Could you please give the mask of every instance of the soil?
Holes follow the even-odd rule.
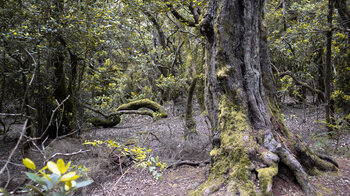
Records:
[[[45,156],[49,157],[58,152],[63,153],[69,153],[81,150],[91,150],[86,153],[82,153],[72,156],[58,156],[54,158],[61,157],[66,160],[70,160],[77,165],[83,165],[91,169],[90,176],[94,179],[95,183],[87,188],[83,188],[77,195],[178,195],[187,195],[205,181],[209,173],[209,167],[207,163],[211,146],[209,137],[210,133],[209,121],[205,116],[201,116],[198,107],[195,107],[195,118],[198,134],[191,142],[184,142],[183,137],[184,125],[183,108],[174,107],[170,104],[167,108],[169,118],[153,121],[150,117],[133,115],[123,116],[122,123],[112,128],[86,128],[79,138],[67,138],[54,142],[50,147],[45,149]],[[281,108],[285,118],[285,124],[293,133],[301,136],[310,147],[320,153],[331,155],[339,164],[339,173],[329,172],[316,176],[310,176],[311,183],[319,195],[350,195],[350,153],[349,149],[350,139],[350,133],[343,133],[339,138],[331,140],[327,138],[326,130],[320,120],[324,119],[322,107],[298,104],[290,101],[284,103]],[[162,174],[162,180],[156,180],[148,170],[131,166],[125,167],[120,171],[119,165],[111,162],[108,152],[101,149],[80,145],[86,140],[108,140],[110,139],[130,146],[135,145],[152,149],[152,156],[159,156],[161,160],[169,165],[188,160],[202,163],[197,166],[184,165],[165,169]],[[20,166],[22,157],[21,152],[17,151],[9,166],[9,175],[11,179],[7,189],[12,190],[26,183],[23,177],[24,166]],[[275,177],[273,195],[304,195],[298,186],[292,185],[287,178]],[[2,167],[15,143],[21,126],[16,125],[14,130],[10,132],[5,143],[0,137],[0,167]],[[28,155],[36,164],[43,161],[43,155],[31,150]],[[7,174],[0,177],[0,187],[5,185],[8,178]],[[225,186],[212,195],[224,195]]]

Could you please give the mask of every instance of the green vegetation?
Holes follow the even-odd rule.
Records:
[[[84,173],[86,173],[86,169],[78,171],[73,171],[74,168],[69,161],[66,165],[62,159],[58,159],[56,163],[50,161],[40,170],[36,171],[36,166],[33,161],[28,158],[24,158],[23,163],[27,168],[34,171],[36,173],[27,172],[25,173],[28,178],[35,183],[39,185],[39,187],[31,184],[27,184],[27,186],[33,195],[71,195],[73,190],[83,187],[87,186],[93,182],[92,180],[88,180],[77,182],[75,181]],[[50,174],[46,173],[48,169],[52,173]]]
[[[165,169],[168,165],[164,162],[160,161],[158,156],[156,157],[151,156],[152,149],[147,150],[144,148],[139,147],[135,146],[130,147],[124,146],[112,140],[100,141],[102,140],[96,140],[92,141],[86,141],[82,144],[87,145],[91,145],[95,147],[102,148],[109,148],[104,150],[109,151],[116,153],[119,160],[119,162],[122,158],[126,158],[131,159],[131,160],[136,168],[137,167],[148,168],[151,173],[157,180],[161,179],[162,176],[161,171]],[[123,173],[123,171],[120,172]]]
[[[199,104],[199,113],[208,117],[209,137],[214,145],[210,153],[212,163],[208,180],[191,193],[196,195],[213,193],[225,185],[233,192],[249,195],[259,194],[250,175],[256,171],[262,194],[271,194],[272,177],[281,171],[277,161],[267,165],[261,155],[265,153],[281,157],[303,188],[304,169],[308,174],[316,174],[324,170],[337,170],[335,163],[317,155],[305,145],[299,143],[300,137],[290,132],[286,127],[279,108],[283,104],[288,104],[321,108],[323,127],[319,134],[312,136],[317,140],[313,150],[324,152],[331,147],[333,153],[347,152],[349,147],[339,145],[342,138],[350,132],[350,3],[342,0],[269,0],[258,14],[253,14],[249,20],[245,17],[256,9],[247,10],[238,21],[232,16],[255,1],[246,0],[230,10],[224,10],[239,1],[211,0],[84,0],[56,0],[48,1],[26,0],[0,0],[0,134],[5,142],[16,124],[22,123],[24,126],[9,159],[0,171],[1,179],[18,148],[25,157],[33,148],[43,155],[45,166],[39,171],[30,159],[24,158],[22,163],[34,173],[26,172],[27,177],[37,185],[28,185],[29,190],[42,195],[54,193],[73,194],[74,190],[87,185],[93,181],[74,182],[82,173],[60,159],[55,163],[44,153],[50,142],[67,137],[78,137],[85,131],[97,127],[112,128],[133,115],[146,115],[156,119],[178,116],[184,117],[186,129],[181,130],[186,143],[197,137],[194,102]],[[117,152],[119,158],[130,158],[134,165],[149,169],[155,178],[160,179],[162,170],[167,166],[157,156],[153,157],[150,150],[135,146],[125,146],[112,140],[103,141],[97,140],[83,143]],[[301,172],[294,168],[303,158],[307,159]],[[252,167],[254,161],[261,162],[264,166]],[[286,148],[288,152],[282,150],[279,155],[276,148]],[[156,134],[147,135],[160,141]],[[0,186],[6,186],[10,183],[4,182]],[[44,173],[48,169],[52,174]]]

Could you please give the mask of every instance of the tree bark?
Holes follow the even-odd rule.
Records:
[[[307,195],[312,195],[313,191],[308,181],[306,172],[311,173],[320,170],[337,170],[336,166],[332,163],[324,160],[317,156],[310,150],[284,126],[275,95],[275,90],[269,58],[267,52],[267,39],[266,30],[263,21],[264,14],[263,10],[264,0],[210,0],[203,13],[200,28],[202,35],[206,37],[206,106],[212,129],[213,139],[213,149],[210,154],[211,158],[211,165],[210,174],[207,181],[194,192],[195,195],[210,194],[225,186],[227,194],[248,195],[262,194],[267,195],[272,195],[273,177],[285,171],[290,171],[286,174],[294,178]]]
[[[333,124],[332,116],[333,114],[333,103],[330,96],[331,94],[331,90],[332,86],[330,85],[334,82],[332,82],[332,71],[331,67],[332,67],[331,61],[332,57],[332,30],[333,24],[332,26],[333,18],[334,4],[333,0],[329,0],[328,5],[328,13],[327,18],[328,26],[328,30],[326,34],[326,48],[325,69],[325,80],[324,78],[325,86],[325,100],[326,104],[325,105],[326,119],[327,125],[329,125]],[[329,132],[331,135],[333,130],[332,130],[331,126],[327,126]]]
[[[196,77],[194,77],[188,90],[186,107],[185,116],[185,122],[184,137],[186,140],[189,139],[193,139],[194,135],[197,135],[195,119],[194,121],[193,116],[193,106],[192,102],[195,89],[198,78]]]

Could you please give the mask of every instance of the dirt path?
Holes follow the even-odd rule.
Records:
[[[180,160],[190,160],[201,161],[208,160],[211,146],[209,140],[209,129],[208,120],[203,116],[199,116],[199,110],[195,106],[197,129],[200,135],[190,143],[184,143],[183,138],[184,122],[182,116],[172,115],[172,109],[168,108],[170,118],[153,121],[150,117],[130,116],[123,119],[121,124],[113,128],[86,130],[80,139],[71,138],[59,141],[53,145],[48,153],[63,152],[73,152],[83,148],[81,144],[84,140],[103,140],[112,139],[121,143],[140,146],[153,149],[153,156],[159,156],[161,160],[171,164]],[[209,171],[209,165],[202,164],[200,167],[180,166],[175,169],[167,169],[163,174],[163,181],[158,181],[146,170],[131,168],[121,176],[116,166],[108,162],[105,152],[97,150],[88,154],[75,156],[69,158],[73,163],[90,167],[96,184],[82,190],[81,195],[188,195],[191,190],[195,190],[199,185],[205,181]],[[325,130],[320,128],[321,124],[317,120],[322,119],[322,110],[313,108],[305,108],[296,105],[281,108],[286,120],[285,124],[292,132],[301,136],[311,148],[325,153],[334,151],[335,141],[326,140],[320,136]],[[323,195],[350,195],[350,151],[348,150],[350,142],[350,134],[340,137],[338,153],[335,157],[340,167],[339,173],[325,173],[319,176],[310,177],[311,182],[317,192]],[[275,178],[274,195],[304,195],[297,186],[292,186],[282,178]],[[13,165],[10,166],[12,180],[9,187],[17,187],[24,182],[23,173],[24,167]],[[4,161],[15,141],[4,143],[0,140],[0,155]],[[18,151],[16,157],[11,161],[15,164],[21,164],[21,155]],[[224,190],[220,190],[213,195],[219,196],[224,194]],[[40,154],[32,155],[36,161],[40,161]],[[4,163],[0,162],[0,167]]]
[[[109,193],[112,195],[188,195],[191,190],[195,190],[202,182],[204,182],[209,171],[209,165],[199,167],[182,166],[175,169],[168,169],[163,175],[163,181],[157,181],[146,171],[142,171],[138,169],[133,169],[123,177],[117,175],[109,182],[102,184],[105,194]],[[301,107],[283,107],[282,110],[286,118],[286,124],[293,133],[301,135],[308,145],[316,150],[321,146],[317,146],[318,141],[313,138],[318,132],[325,131],[320,128],[320,123],[316,120],[322,119],[321,112],[313,109],[305,109]],[[340,169],[338,173],[325,173],[319,176],[311,176],[310,180],[314,188],[319,194],[327,196],[340,195],[350,195],[350,159],[339,156],[336,159],[339,164]],[[275,187],[273,191],[275,195],[279,195],[292,196],[290,195],[300,196],[304,195],[300,188],[287,182],[280,178],[274,180]],[[349,141],[349,136],[340,138],[344,147]],[[91,192],[98,195],[104,195],[99,187]],[[331,147],[335,145],[334,141],[327,141],[327,145]],[[220,190],[214,194],[219,196],[224,194],[224,190]],[[197,117],[197,122],[203,129],[203,118],[201,122]],[[176,117],[177,126],[183,122]],[[172,124],[173,119],[168,119],[166,123]],[[149,128],[157,130],[153,123]]]

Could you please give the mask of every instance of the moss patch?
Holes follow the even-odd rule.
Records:
[[[220,112],[218,116],[218,130],[221,134],[220,135],[221,143],[220,147],[215,147],[210,154],[214,161],[210,171],[210,175],[207,181],[199,187],[196,191],[192,192],[193,195],[201,195],[211,191],[207,191],[213,189],[213,185],[230,184],[228,192],[232,192],[233,193],[238,191],[241,195],[255,195],[255,185],[250,179],[251,172],[249,169],[252,164],[248,155],[249,149],[257,147],[257,145],[249,133],[250,127],[248,119],[242,109],[233,104],[233,101],[229,99],[224,95],[219,97],[219,110]]]
[[[139,100],[135,101],[125,104],[122,105],[117,108],[117,111],[126,110],[137,110],[141,108],[146,108],[150,109],[154,112],[158,113],[158,116],[162,118],[166,118],[168,116],[164,108],[159,104],[155,102],[148,99],[141,99],[143,100]]]
[[[278,171],[278,167],[277,164],[275,164],[271,166],[266,168],[262,168],[257,170],[261,188],[263,189],[263,194],[266,195],[272,195],[272,181],[273,177],[277,175]]]

